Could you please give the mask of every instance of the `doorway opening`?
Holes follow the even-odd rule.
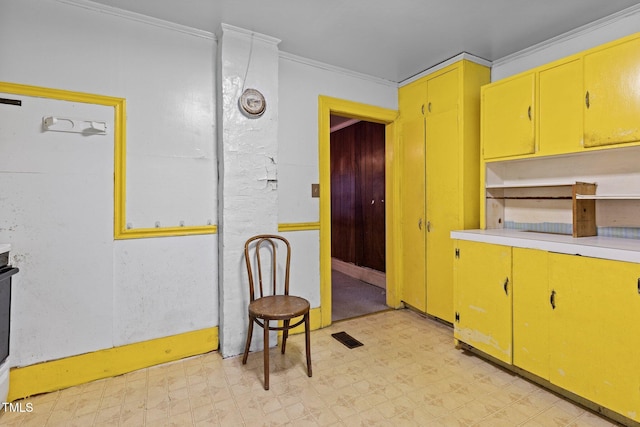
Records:
[[[342,320],[386,310],[386,279],[385,275],[386,259],[385,206],[385,124],[331,114],[330,119],[330,164],[331,186],[331,235],[332,321]]]
[[[384,131],[384,199],[384,215],[385,245],[384,267],[386,287],[386,305],[391,308],[401,307],[397,291],[399,270],[395,266],[399,265],[399,223],[394,220],[399,214],[395,201],[399,192],[399,181],[396,173],[398,158],[393,154],[398,152],[395,122],[398,115],[397,111],[320,95],[319,102],[318,130],[319,134],[320,231],[320,297],[321,301],[320,314],[320,327],[329,326],[332,322],[332,234],[339,231],[332,231],[331,186],[331,156],[330,119],[331,115],[383,125]]]

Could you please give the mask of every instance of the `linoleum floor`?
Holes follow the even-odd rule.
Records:
[[[284,357],[276,347],[271,349],[271,390],[263,390],[262,352],[250,353],[248,365],[242,365],[241,357],[223,358],[215,352],[29,398],[13,403],[32,404],[33,411],[29,413],[7,412],[0,415],[0,426],[311,426],[568,426],[610,426],[614,424],[525,380],[454,347],[451,328],[405,309],[388,311],[335,323],[329,327],[312,332],[313,378],[307,378],[304,359],[304,335],[291,336]],[[331,333],[345,331],[365,345],[350,350],[332,337]]]

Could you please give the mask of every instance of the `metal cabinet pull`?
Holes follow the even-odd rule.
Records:
[[[556,309],[555,298],[556,293],[555,290],[552,290],[550,297],[550,302],[552,309]]]
[[[589,109],[590,107],[590,96],[589,91],[587,91],[585,96],[585,100],[586,108]]]
[[[428,104],[428,112],[431,112],[432,110],[431,105],[432,105],[430,101]]]
[[[505,293],[508,297],[508,289],[509,279],[508,276],[505,280],[503,287]]]
[[[532,119],[532,109],[530,105],[528,108],[528,117],[531,122]]]
[[[421,231],[422,229],[422,218],[420,218],[418,222],[418,226]]]
[[[427,233],[428,232],[432,231],[431,230],[431,228],[430,221],[427,221],[426,226]]]

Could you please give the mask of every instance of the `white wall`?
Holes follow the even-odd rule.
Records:
[[[214,96],[214,63],[216,43],[212,35],[133,16],[124,17],[92,9],[91,3],[77,5],[51,0],[0,0],[0,81],[127,98],[127,221],[135,227],[153,227],[158,220],[162,226],[191,225],[216,224],[216,178]],[[60,219],[69,239],[83,245],[81,252],[91,260],[92,274],[110,278],[97,292],[87,292],[86,276],[69,274],[64,289],[56,289],[55,284],[39,283],[33,287],[16,275],[14,302],[25,309],[13,313],[15,326],[29,334],[12,334],[13,365],[25,365],[100,349],[218,325],[217,274],[217,235],[115,241],[108,241],[108,256],[103,256],[98,243],[82,234],[82,227],[70,222],[73,207],[61,205],[53,212],[43,213]],[[60,265],[15,257],[11,260],[26,275],[28,270],[38,270],[38,277],[54,277],[61,270],[85,269],[76,258],[62,256]],[[64,291],[67,297],[54,301],[46,311],[38,310],[49,295],[33,291],[50,285],[49,294]],[[43,227],[41,241],[32,241],[33,249],[40,249],[41,242],[63,237]],[[96,305],[107,309],[98,311],[105,328],[95,331]],[[48,339],[63,326],[66,339]],[[112,197],[107,222],[113,224]],[[7,185],[0,173],[0,187]]]
[[[114,156],[112,131],[105,135],[47,131],[42,130],[42,118],[48,116],[81,118],[87,120],[105,122],[108,129],[113,129],[114,107],[9,94],[2,94],[6,98],[22,100],[22,106],[0,104],[0,241],[11,243],[12,263],[21,269],[13,287],[11,350],[11,360],[22,364],[49,358],[57,358],[111,346],[113,326],[113,168]]]
[[[260,234],[276,234],[278,227],[277,208],[279,192],[277,180],[278,160],[278,47],[279,40],[223,24],[219,48],[220,55],[218,68],[220,87],[219,141],[218,145],[220,186],[219,193],[221,200],[219,204],[220,232],[219,238],[220,304],[221,319],[219,324],[220,350],[224,357],[237,355],[243,352],[248,321],[246,308],[249,303],[249,284],[244,262],[243,246],[249,237]],[[238,100],[244,89],[258,89],[266,98],[266,109],[260,117],[249,118],[242,114],[238,106]],[[262,344],[261,334],[259,330],[254,335],[261,348]],[[274,345],[276,335],[272,332]]]
[[[279,68],[279,120],[278,157],[279,161],[278,176],[278,223],[319,222],[319,198],[311,198],[311,184],[319,182],[318,138],[318,97],[323,95],[395,110],[397,109],[397,84],[366,76],[311,61],[285,53],[280,55]],[[319,231],[306,231],[302,232],[289,232],[285,235],[292,243],[292,287],[300,286],[298,293],[310,300],[311,307],[320,307],[319,246]]]
[[[91,3],[48,0],[0,0],[0,81],[32,85],[127,98],[127,221],[134,227],[172,226],[183,220],[188,225],[218,224],[217,205],[214,96],[216,41],[212,35],[129,14],[111,14],[109,9],[94,9]],[[82,249],[103,271],[111,271],[102,293],[78,292],[70,303],[39,314],[41,327],[30,328],[30,336],[12,335],[12,347],[20,356],[11,362],[18,366],[218,325],[219,321],[218,286],[218,235],[110,241],[112,257],[100,257],[90,244]],[[267,101],[277,99],[277,202],[277,223],[318,222],[318,199],[310,198],[311,184],[318,182],[318,95],[325,95],[392,109],[397,109],[397,85],[280,53],[276,90]],[[292,280],[303,285],[302,294],[309,298],[313,307],[319,307],[319,243],[317,230],[286,233],[294,248]],[[65,334],[81,337],[91,333],[92,306],[101,301],[107,309],[104,331],[94,340],[82,340],[81,348],[61,340],[44,339],[50,332],[46,325],[66,325]],[[14,315],[15,324],[34,324],[34,313],[25,295],[37,299],[24,288],[15,295],[25,309]],[[18,256],[11,261],[22,269],[40,269],[41,278],[56,271],[45,263],[24,264]],[[87,284],[71,275],[67,290],[80,289]],[[29,286],[15,277],[15,287]],[[236,59],[244,68],[246,56]],[[63,207],[55,214],[65,218]]]
[[[500,59],[493,62],[492,73],[492,81],[499,80],[562,58],[640,31],[640,6],[629,8],[622,12],[592,23],[548,41]]]

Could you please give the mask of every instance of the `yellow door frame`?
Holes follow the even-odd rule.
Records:
[[[400,255],[399,234],[396,229],[399,228],[399,215],[397,202],[399,186],[397,156],[398,151],[396,133],[396,121],[398,117],[398,111],[325,96],[319,96],[318,120],[319,142],[320,226],[320,286],[321,308],[321,328],[331,325],[331,210],[330,149],[330,114],[385,124],[385,193],[386,261],[386,291],[387,305],[396,308],[401,305],[398,290],[399,263],[397,259]]]

